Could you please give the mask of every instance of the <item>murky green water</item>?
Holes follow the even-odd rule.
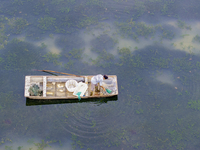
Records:
[[[189,1],[185,0],[84,0],[2,0],[0,7],[0,73],[1,77],[0,84],[0,150],[7,150],[98,150],[176,150],[198,150],[200,147],[199,143],[200,131],[199,125],[200,121],[200,77],[200,33],[199,10],[200,2],[196,0]],[[38,103],[28,102],[24,97],[24,79],[26,75],[47,75],[36,71],[42,69],[53,70],[81,75],[114,74],[118,76],[119,93],[118,98],[113,100],[97,99],[93,101],[84,101],[71,103],[65,101],[59,102]]]

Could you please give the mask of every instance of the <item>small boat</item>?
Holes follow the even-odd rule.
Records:
[[[29,99],[40,99],[40,100],[44,99],[48,100],[55,99],[70,99],[70,100],[98,98],[103,98],[117,96],[118,94],[117,76],[115,75],[108,75],[108,79],[105,79],[102,84],[102,86],[106,89],[104,89],[98,85],[96,86],[92,92],[91,87],[91,78],[94,76],[25,76],[25,85],[24,96]]]

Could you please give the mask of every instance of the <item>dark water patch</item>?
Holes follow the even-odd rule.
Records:
[[[116,44],[113,39],[109,36],[105,34],[106,35],[101,35],[96,38],[95,39],[91,41],[92,50],[98,53],[101,53],[104,49],[109,52],[110,49],[114,48],[115,44]],[[98,51],[99,49],[100,51],[100,52]]]
[[[57,38],[55,42],[55,44],[59,47],[63,49],[63,52],[67,52],[72,50],[73,49],[77,49],[82,48],[84,47],[84,43],[82,39],[81,39],[79,35],[75,34],[67,34],[69,35],[62,36]]]
[[[193,0],[189,2],[185,0],[186,1],[180,1],[178,5],[176,5],[180,8],[178,9],[179,13],[179,16],[185,20],[197,19],[198,21],[199,17],[199,10],[198,8],[200,4],[199,5],[199,1],[195,0]],[[176,8],[173,9],[176,10]]]
[[[23,42],[18,40],[19,39],[13,39],[13,41],[9,43],[10,44],[6,46],[4,50],[4,61],[2,65],[5,70],[29,70],[32,68],[34,68],[40,65],[42,61],[41,58],[42,54],[40,49],[35,47],[31,44],[27,42]]]
[[[6,119],[2,122],[8,125],[9,125],[13,122],[9,119]]]
[[[72,135],[72,139],[75,143],[73,144],[76,144],[80,146],[80,143],[82,146],[86,144],[84,143],[88,143],[88,145],[91,141],[99,141],[100,139],[100,134],[101,136],[104,132],[105,134],[105,128],[103,129],[102,125],[104,124],[102,120],[100,119],[93,119],[97,117],[93,115],[97,114],[96,113],[94,114],[92,113],[96,111],[90,109],[88,110],[88,105],[80,104],[79,106],[75,106],[75,104],[72,109],[71,107],[72,105],[69,106],[69,105],[59,107],[59,108],[60,109],[55,112],[61,115],[58,115],[56,120],[54,121],[58,123],[57,124],[64,132],[59,134],[58,136],[61,136],[58,138],[66,137],[66,135]],[[99,145],[100,144],[95,143],[95,145]],[[55,113],[52,113],[52,115],[55,115]],[[88,111],[85,110],[86,108]],[[65,108],[67,107],[68,109]],[[93,142],[90,145],[92,144]]]

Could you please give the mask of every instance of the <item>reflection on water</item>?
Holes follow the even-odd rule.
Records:
[[[71,145],[71,140],[68,140],[62,143],[60,142],[59,144],[55,144],[55,141],[41,140],[40,140],[36,138],[28,139],[24,139],[18,138],[17,140],[13,142],[12,140],[9,145],[3,146],[1,144],[0,148],[3,149],[9,150],[14,149],[24,150],[22,149],[30,150],[28,149],[35,150],[43,149],[46,150],[53,150],[57,149],[62,150],[71,150],[73,149]],[[54,143],[54,145],[51,144]]]
[[[49,52],[57,54],[60,54],[61,52],[61,48],[60,50],[57,46],[56,48],[55,41],[55,39],[58,37],[53,37],[55,38],[46,38],[46,39],[36,43],[37,46],[45,46]]]
[[[198,138],[200,134],[198,113],[200,109],[199,94],[199,75],[200,71],[199,46],[200,42],[199,21],[199,1],[195,0],[189,3],[185,0],[181,1],[148,0],[142,1],[137,0],[131,1],[109,0],[105,1],[95,0],[82,1],[76,0],[60,1],[56,0],[48,1],[23,1],[19,0],[11,1],[7,0],[1,5],[0,26],[0,64],[1,70],[0,91],[0,114],[1,122],[0,149],[50,149],[79,149],[90,150],[109,149],[113,150],[152,149],[199,149]],[[117,100],[103,100],[59,101],[55,100],[46,102],[40,100],[34,101],[24,99],[23,92],[25,75],[47,75],[40,72],[32,71],[35,69],[46,69],[82,75],[99,74],[114,74],[118,75],[119,95]]]
[[[173,78],[173,74],[169,72],[157,72],[156,79],[161,82],[165,84],[169,84],[173,86],[175,85],[175,81],[174,83],[175,80]]]

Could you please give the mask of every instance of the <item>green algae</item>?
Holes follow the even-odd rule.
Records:
[[[96,59],[91,59],[91,63],[96,66],[106,68],[107,67],[111,67],[113,64],[112,60],[113,61],[114,60],[114,56],[106,51],[107,50],[103,49],[102,53],[100,53]]]
[[[11,18],[13,19],[9,19],[8,25],[10,26],[11,33],[17,34],[21,34],[21,32],[25,29],[26,29],[29,24],[27,20],[22,18]]]
[[[48,52],[48,53],[43,56],[43,57],[46,62],[50,62],[54,64],[55,65],[60,65],[63,63],[59,62],[60,55],[55,53]]]
[[[4,49],[6,50],[6,53],[4,55],[4,59],[1,64],[2,64],[2,67],[7,70],[24,70],[32,68],[30,67],[35,67],[40,65],[41,61],[40,57],[42,56],[40,51],[34,47],[30,44],[17,39],[13,39]],[[20,54],[23,52],[23,55]]]
[[[157,34],[161,34],[161,38],[160,40],[164,39],[168,39],[171,40],[175,37],[175,33],[171,30],[167,29],[163,27],[159,24],[155,25],[149,25],[143,22],[139,22],[133,21],[133,18],[131,18],[130,22],[126,22],[121,23],[115,22],[115,24],[119,29],[120,33],[122,36],[123,37],[128,37],[133,39],[138,42],[139,42],[139,37],[143,37],[147,39],[154,39],[154,36]]]
[[[200,110],[200,100],[190,100],[188,103],[187,107],[195,110]]]
[[[50,30],[54,27],[56,18],[46,16],[44,17],[39,19],[38,22],[39,23],[38,26],[41,30]]]
[[[71,138],[73,142],[72,145],[72,149],[76,150],[75,149],[77,148],[77,146],[80,148],[84,148],[84,143],[83,143],[79,140],[78,140],[76,135],[72,134],[72,138]]]
[[[192,30],[190,29],[192,29],[191,26],[185,25],[187,24],[183,21],[179,20],[177,22],[178,27],[182,29]]]
[[[170,63],[170,59],[168,57],[167,59],[163,58],[159,57],[161,58],[152,58],[151,61],[151,65],[153,66],[157,66],[159,69],[164,68],[169,68]]]
[[[66,58],[71,59],[69,58],[77,59],[81,59],[82,58],[83,50],[84,49],[76,49],[74,48],[71,50],[66,54],[65,55]]]
[[[144,111],[141,109],[137,110],[136,109],[136,114],[143,114]]]
[[[39,143],[34,143],[35,146],[37,146],[37,150],[42,150],[47,147],[52,147],[48,144],[53,143],[57,141],[50,141],[40,140],[43,142]]]
[[[200,36],[197,34],[193,39],[193,40],[191,41],[196,42],[200,43]]]

